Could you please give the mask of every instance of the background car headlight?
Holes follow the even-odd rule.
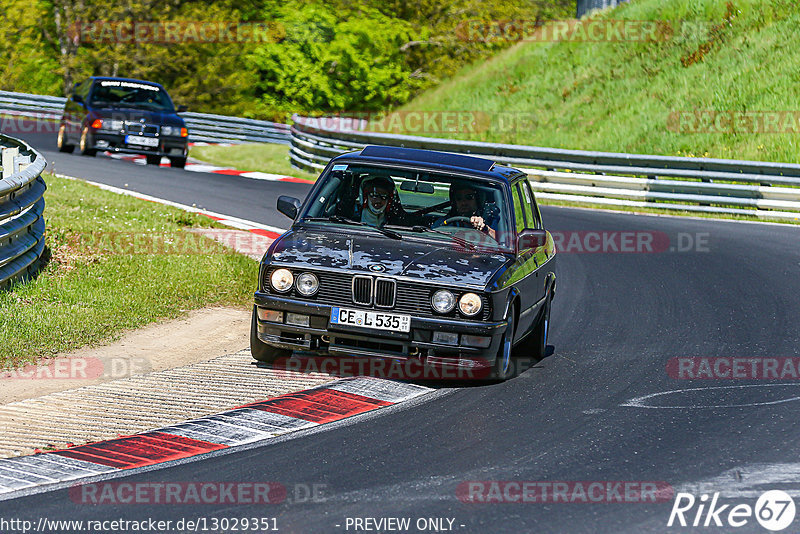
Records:
[[[270,279],[272,287],[279,292],[286,292],[290,290],[294,282],[294,278],[291,272],[287,269],[278,269],[273,272]]]
[[[479,296],[473,293],[466,293],[459,299],[459,308],[462,313],[467,316],[473,316],[480,312],[482,306],[482,302]]]
[[[304,273],[298,276],[296,284],[297,291],[304,296],[312,296],[319,290],[319,282],[317,277],[311,273]]]
[[[123,121],[121,120],[111,120],[108,124],[108,128],[111,130],[118,131],[123,129]]]
[[[161,134],[167,136],[177,135],[178,133],[178,129],[172,126],[162,126],[161,129]]]
[[[454,309],[456,300],[454,294],[447,290],[438,290],[433,295],[431,299],[431,304],[434,310],[439,313],[447,313]]]

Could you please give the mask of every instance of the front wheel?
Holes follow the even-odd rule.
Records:
[[[512,361],[512,355],[513,341],[515,330],[514,308],[509,308],[505,333],[493,366],[492,378],[503,381],[513,377],[515,373],[515,367]]]
[[[254,305],[251,319],[250,342],[251,354],[254,359],[260,362],[268,363],[272,363],[281,356],[287,358],[291,356],[291,351],[289,350],[275,348],[263,342],[258,338],[257,307]]]

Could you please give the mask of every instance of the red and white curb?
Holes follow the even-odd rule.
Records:
[[[198,163],[189,161],[185,165],[184,170],[191,172],[200,172],[243,177],[260,180],[289,182],[311,184],[309,180],[291,176],[255,171],[243,171],[235,169],[216,166],[203,163]],[[146,165],[146,156],[142,155],[116,154],[106,152],[112,158],[131,162],[141,165]],[[170,165],[168,158],[164,157],[160,163],[160,167],[169,167]]]
[[[0,497],[7,498],[17,491],[101,475],[107,475],[193,457],[242,445],[267,441],[298,430],[315,427],[404,402],[433,391],[425,386],[364,377],[338,380],[312,389],[286,394],[266,400],[253,402],[229,411],[142,433],[56,451],[0,460]]]

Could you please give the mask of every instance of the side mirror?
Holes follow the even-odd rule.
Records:
[[[72,96],[72,100],[77,103],[79,104],[83,104],[83,100],[81,96],[77,94],[73,94]]]
[[[179,105],[177,108],[177,113],[181,113],[186,111],[188,110],[188,106],[184,105]]]
[[[547,233],[545,230],[537,229],[525,229],[518,235],[517,242],[517,250],[522,250],[544,246],[547,238]]]
[[[297,217],[301,204],[300,200],[294,197],[282,195],[277,200],[277,207],[278,211],[293,220]]]

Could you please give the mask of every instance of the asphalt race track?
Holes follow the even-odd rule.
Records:
[[[560,234],[558,288],[552,311],[551,355],[517,377],[503,384],[438,384],[440,391],[414,402],[306,432],[295,433],[283,441],[236,450],[195,461],[118,478],[114,482],[278,482],[288,489],[287,499],[280,504],[170,505],[125,504],[93,505],[75,503],[65,488],[0,502],[0,516],[30,519],[190,519],[274,517],[280,532],[375,532],[374,523],[356,523],[355,518],[410,518],[413,528],[419,519],[445,518],[443,525],[457,532],[765,532],[753,516],[740,528],[666,526],[675,498],[670,494],[660,502],[543,502],[463,502],[462,483],[480,481],[488,489],[490,481],[543,482],[658,482],[695,495],[720,493],[719,504],[753,504],[766,489],[781,489],[800,496],[799,428],[800,384],[797,379],[676,379],[666,370],[671,358],[800,358],[800,227],[622,214],[550,207],[542,209],[547,229]],[[274,210],[277,194],[303,195],[308,186],[138,166],[122,161],[56,153],[53,134],[27,136],[62,173],[130,189],[254,221],[285,227],[288,221]],[[652,237],[655,251],[615,252],[623,232]],[[685,514],[690,523],[696,517],[697,505]],[[308,498],[307,488],[318,488],[317,498]]]

